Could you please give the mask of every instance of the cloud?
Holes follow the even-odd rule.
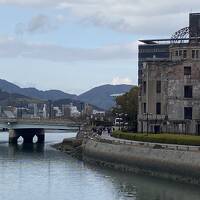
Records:
[[[22,35],[25,33],[44,33],[57,29],[63,23],[65,19],[63,15],[60,15],[60,14],[54,17],[53,19],[46,15],[40,14],[38,15],[33,17],[29,22],[25,23],[18,23],[15,28],[15,30],[16,34],[21,35]]]
[[[30,58],[46,60],[57,62],[81,61],[88,60],[88,61],[97,60],[121,60],[128,59],[135,60],[137,56],[137,43],[136,43],[109,45],[97,48],[90,49],[88,48],[69,48],[53,44],[35,43],[30,43],[21,41],[14,38],[0,38],[0,57],[7,57],[18,58],[16,57]]]
[[[42,7],[49,7],[57,9],[64,9],[74,17],[80,22],[86,24],[90,24],[98,26],[108,27],[114,30],[118,31],[125,32],[142,35],[150,35],[154,34],[159,35],[168,35],[174,32],[178,29],[188,25],[188,13],[192,10],[193,12],[197,11],[200,6],[200,0],[178,0],[174,1],[148,0],[55,0],[0,0],[0,4],[9,4],[21,6]]]
[[[133,83],[131,79],[127,77],[123,78],[119,77],[114,77],[112,81],[112,85],[116,85],[125,84],[132,85]]]

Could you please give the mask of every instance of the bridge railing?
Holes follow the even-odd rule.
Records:
[[[66,120],[60,119],[32,119],[22,118],[24,119],[14,118],[0,118],[0,122],[7,123],[31,123],[48,124],[57,124],[64,125],[68,124],[72,125],[81,126],[83,125],[83,122],[79,121],[74,121],[67,119]]]

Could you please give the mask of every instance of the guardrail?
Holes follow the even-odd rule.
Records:
[[[153,143],[137,141],[119,140],[111,139],[113,140],[102,138],[98,135],[92,135],[94,136],[89,136],[87,137],[88,139],[97,141],[111,144],[120,145],[129,145],[138,146],[146,148],[158,149],[162,150],[163,149],[170,150],[183,151],[200,152],[200,146],[195,146],[183,145],[169,144],[157,143]]]
[[[55,119],[57,120],[51,119],[25,119],[9,118],[0,118],[0,124],[1,122],[4,123],[23,123],[40,124],[45,124],[52,125],[50,124],[57,125],[69,125],[70,123],[70,126],[83,126],[83,123],[79,121],[79,122],[74,121],[70,120],[61,120]]]

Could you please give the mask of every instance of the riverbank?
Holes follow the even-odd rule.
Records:
[[[167,144],[132,141],[126,140],[113,138],[107,134],[100,136],[94,134],[89,131],[82,131],[82,134],[79,133],[76,138],[66,139],[60,144],[58,144],[56,148],[78,158],[82,159],[85,162],[114,169],[128,172],[132,172],[136,174],[144,174],[157,177],[160,177],[176,181],[200,185],[200,146],[191,146],[181,145]]]
[[[91,138],[83,141],[83,160],[90,163],[108,167],[119,170],[124,171],[132,172],[138,174],[144,174],[152,176],[160,177],[182,182],[200,185],[200,153],[199,148],[195,147],[191,147],[189,150],[188,147],[177,145],[166,145],[146,143],[127,142],[118,140],[119,141],[114,141],[103,139]]]
[[[66,153],[70,155],[79,159],[82,159],[82,144],[83,140],[82,139],[72,138],[66,138],[68,139],[64,139],[61,143],[59,143],[52,145],[52,147],[58,150]]]
[[[76,137],[70,138],[66,138],[60,143],[55,144],[51,145],[54,148],[58,150],[66,153],[70,155],[79,159],[82,159],[83,152],[82,151],[82,144],[84,139],[92,136],[91,128],[88,126],[84,126],[86,127],[82,127],[82,129],[77,133]]]

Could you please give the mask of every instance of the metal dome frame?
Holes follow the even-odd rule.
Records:
[[[185,41],[185,40],[189,40],[190,32],[190,28],[188,27],[184,27],[186,28],[183,28],[173,34],[171,38],[171,43],[181,43]]]

